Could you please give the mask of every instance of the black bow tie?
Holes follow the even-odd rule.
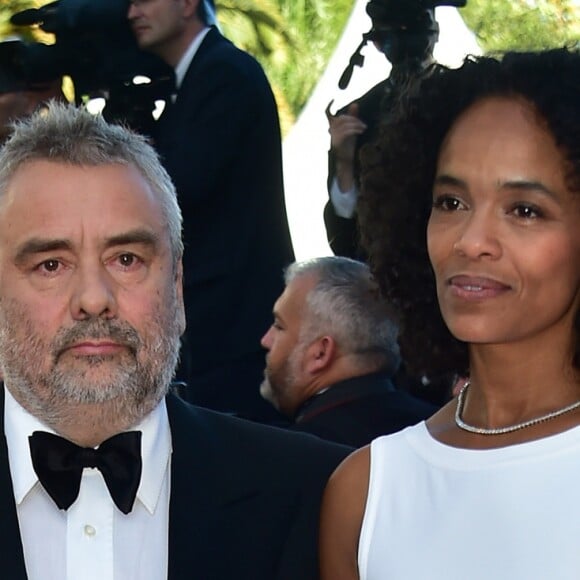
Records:
[[[60,509],[68,509],[78,496],[83,468],[88,467],[100,469],[114,503],[123,513],[128,514],[132,509],[141,477],[142,465],[140,450],[141,444],[141,432],[135,431],[118,434],[103,442],[98,449],[81,447],[59,436],[47,432],[35,431],[29,438],[32,462],[35,471],[42,485]]]

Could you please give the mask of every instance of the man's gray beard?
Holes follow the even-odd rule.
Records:
[[[137,423],[152,410],[166,393],[176,368],[179,355],[179,330],[176,315],[172,308],[165,307],[145,330],[143,337],[127,322],[98,318],[77,322],[70,327],[60,330],[50,344],[46,344],[35,332],[22,307],[3,303],[0,312],[0,358],[4,380],[11,393],[26,410],[57,431],[59,425],[76,421],[74,414],[81,405],[91,405],[102,409],[103,424],[122,424],[127,428]],[[125,347],[123,354],[74,357],[66,348],[85,339],[111,339]],[[45,364],[47,353],[52,361],[49,369],[39,368]],[[108,365],[111,369],[105,373],[103,367]]]
[[[276,410],[280,410],[280,406],[284,407],[284,401],[288,398],[288,394],[295,390],[299,380],[300,372],[300,365],[304,352],[305,348],[302,343],[298,343],[290,353],[287,358],[277,370],[272,372],[267,364],[264,374],[264,378],[260,386],[260,392],[263,397],[275,406]]]

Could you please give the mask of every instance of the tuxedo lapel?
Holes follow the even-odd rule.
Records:
[[[215,27],[212,27],[199,46],[183,78],[178,94],[176,105],[180,102],[179,97],[179,93],[182,89],[188,95],[197,82],[203,82],[199,75],[215,46],[224,43],[230,43],[230,41],[223,37]]]
[[[20,536],[13,490],[9,466],[7,446],[4,431],[4,386],[0,383],[0,497],[0,576],[12,580],[26,580],[26,576],[22,545]]]
[[[188,112],[196,109],[196,102],[195,98],[196,92],[195,88],[198,83],[203,82],[203,76],[201,72],[204,62],[207,58],[208,54],[216,44],[229,41],[222,36],[213,26],[200,45],[189,66],[179,89],[177,90],[175,102],[168,100],[164,110],[158,122],[158,131],[161,138],[168,133],[170,134],[174,131],[182,130],[183,119],[186,118]]]
[[[271,565],[267,557],[260,559],[260,547],[255,547],[253,543],[264,543],[255,537],[252,526],[259,524],[262,530],[270,528],[258,523],[263,516],[257,506],[275,505],[277,498],[270,498],[263,479],[253,477],[251,464],[243,473],[235,466],[239,455],[235,442],[227,435],[222,438],[223,419],[189,406],[171,395],[166,400],[172,436],[171,488],[169,531],[169,580],[200,578],[207,580],[227,578],[233,561],[237,563],[236,575],[238,579],[274,578],[273,574],[264,575],[257,567]],[[272,515],[272,521],[293,517],[293,505],[286,510],[279,509],[281,516]],[[284,520],[279,529],[285,530],[289,525]],[[255,565],[254,558],[260,561]]]
[[[206,485],[207,477],[203,463],[209,463],[208,450],[204,448],[193,424],[187,425],[193,421],[170,396],[166,400],[171,429],[172,440],[170,510],[169,515],[169,553],[168,580],[177,580],[186,577],[184,572],[194,570],[200,574],[199,561],[191,556],[196,555],[199,539],[199,530],[212,515],[214,508],[211,492]],[[201,574],[200,578],[207,577]]]

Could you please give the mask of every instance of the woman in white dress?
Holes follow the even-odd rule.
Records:
[[[332,476],[325,493],[321,522],[321,566],[322,580],[570,580],[580,578],[580,65],[579,51],[557,50],[468,59],[459,70],[437,67],[425,81],[410,90],[396,115],[386,121],[378,142],[363,153],[363,192],[359,204],[362,236],[382,292],[400,311],[401,351],[408,366],[418,373],[455,373],[468,379],[460,394],[426,422],[378,440],[348,457]]]

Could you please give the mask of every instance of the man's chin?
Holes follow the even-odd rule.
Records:
[[[275,390],[269,378],[267,376],[263,381],[260,386],[260,393],[261,397],[271,404],[277,409],[278,408],[277,403],[277,398],[275,394]]]
[[[127,388],[122,385],[127,385],[133,381],[136,370],[134,359],[132,364],[121,364],[112,357],[102,356],[85,357],[82,364],[59,364],[55,367],[51,382],[61,386],[62,390],[71,398],[76,400],[87,399],[87,402],[98,402],[114,398]]]
[[[271,396],[272,390],[271,385],[269,380],[266,376],[260,385],[259,390],[261,396],[265,399],[269,401]]]

